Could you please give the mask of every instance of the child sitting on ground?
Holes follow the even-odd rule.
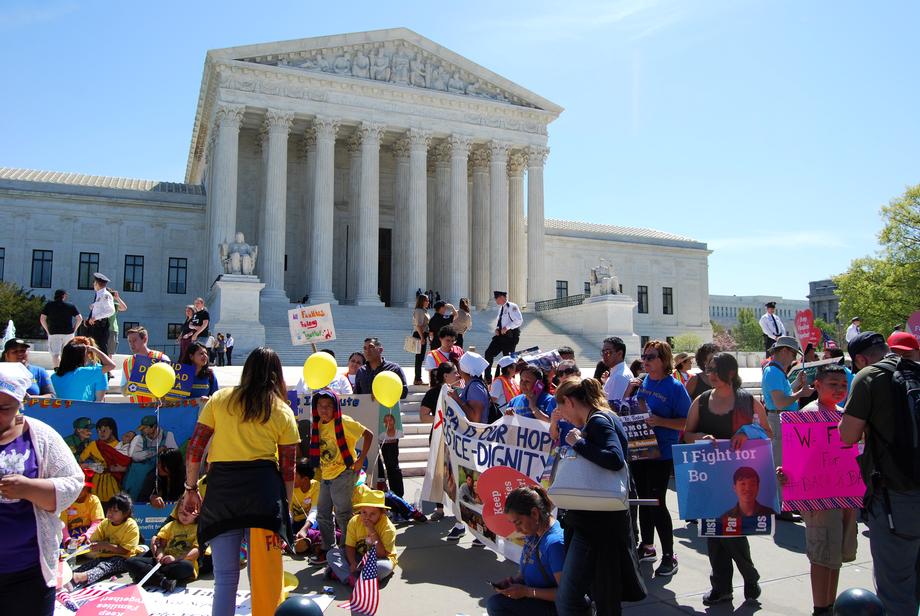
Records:
[[[101,503],[98,497],[90,492],[94,485],[91,479],[92,474],[87,470],[83,489],[75,502],[61,513],[60,518],[64,525],[64,533],[61,547],[65,549],[88,544],[93,533],[105,517]]]
[[[316,512],[312,505],[318,502],[319,494],[319,481],[315,481],[315,469],[308,458],[301,458],[296,462],[295,471],[294,488],[290,505],[293,529],[295,536],[294,551],[298,554],[306,554],[315,555],[318,551],[322,539],[316,521]],[[340,532],[336,528],[337,536],[337,542],[340,537]]]
[[[139,548],[140,536],[138,525],[132,517],[133,505],[131,498],[126,494],[122,493],[112,497],[105,505],[106,517],[90,536],[90,560],[77,567],[73,574],[73,584],[78,585],[91,585],[102,579],[127,572],[127,559],[142,552],[144,548]]]
[[[177,513],[178,519],[167,523],[158,532],[151,544],[151,556],[137,556],[127,560],[127,569],[132,579],[136,584],[160,562],[161,567],[151,576],[144,586],[148,588],[161,588],[168,592],[174,590],[178,581],[183,583],[195,580],[198,575],[198,559],[199,553],[197,535],[197,513],[189,513],[181,508]]]
[[[813,615],[833,614],[833,605],[836,599],[840,568],[844,562],[852,562],[856,559],[857,541],[856,509],[838,509],[816,511],[800,511],[806,527],[806,553],[811,564],[810,573],[814,607]],[[814,385],[819,398],[809,404],[800,411],[821,411],[829,413],[829,417],[835,422],[840,421],[842,408],[837,405],[847,396],[847,376],[843,366],[835,364],[819,367]],[[789,478],[782,472],[782,467],[777,467],[778,482],[783,486]]]
[[[365,490],[363,499],[354,505],[357,512],[348,523],[344,548],[335,547],[327,553],[328,566],[326,572],[327,580],[333,577],[353,587],[359,573],[362,558],[371,546],[376,546],[378,574],[378,579],[384,579],[391,575],[397,563],[395,550],[396,528],[387,516],[384,493],[376,490]]]

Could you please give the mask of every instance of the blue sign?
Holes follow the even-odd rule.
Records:
[[[127,388],[129,395],[146,395],[153,397],[146,385],[145,379],[146,371],[153,363],[159,363],[149,357],[141,355],[134,355],[131,373],[127,377]],[[182,399],[189,398],[192,392],[192,387],[195,380],[195,367],[189,364],[171,363],[176,375],[176,380],[172,390],[166,394],[165,399]]]

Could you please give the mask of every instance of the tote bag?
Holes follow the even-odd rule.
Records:
[[[411,335],[405,337],[404,342],[404,351],[416,355],[421,353],[421,340]]]

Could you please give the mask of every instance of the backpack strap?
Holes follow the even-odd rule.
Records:
[[[555,579],[548,571],[542,561],[539,546],[541,541],[538,541],[534,552],[535,556],[535,561],[545,580],[549,585],[548,588],[556,588],[558,585]]]

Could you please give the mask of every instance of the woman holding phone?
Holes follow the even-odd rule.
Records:
[[[549,384],[548,377],[539,367],[528,365],[519,371],[520,386],[521,394],[512,398],[506,408],[507,412],[548,422],[553,411],[556,407],[556,400],[549,392]]]

